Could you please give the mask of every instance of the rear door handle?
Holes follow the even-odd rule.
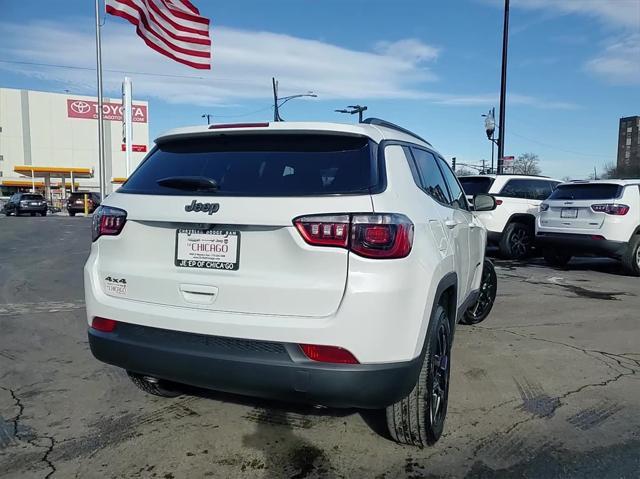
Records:
[[[454,220],[447,220],[446,219],[445,224],[449,229],[452,229],[456,227],[460,224],[458,221]]]

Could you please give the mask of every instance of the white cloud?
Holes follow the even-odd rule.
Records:
[[[135,94],[172,103],[206,106],[236,106],[245,100],[262,99],[269,104],[271,97],[271,77],[276,76],[280,83],[280,95],[313,91],[318,94],[320,100],[411,99],[452,106],[487,106],[497,102],[497,94],[477,93],[448,93],[428,91],[425,87],[436,79],[431,67],[440,53],[440,49],[412,38],[374,44],[371,52],[353,50],[323,42],[264,31],[250,31],[218,26],[213,31],[213,71],[191,70],[152,51],[136,36],[132,26],[109,17],[103,33],[103,65],[106,94],[117,95],[125,71],[133,77]],[[0,23],[0,58],[24,62],[72,66],[77,68],[55,68],[33,65],[0,62],[0,68],[43,81],[47,88],[69,89],[80,93],[95,94],[95,60],[94,33],[86,19],[74,19],[70,23],[88,26],[83,29],[68,29],[64,23],[37,21],[25,24]],[[510,103],[539,108],[568,108],[568,104],[515,95],[510,95]],[[159,73],[163,76],[147,75],[143,72]]]
[[[609,28],[616,31],[616,36],[609,39],[606,48],[584,64],[585,70],[600,77],[608,83],[624,85],[640,84],[640,0],[512,0],[512,6],[518,8],[543,11],[546,15],[562,15],[573,14],[596,19]],[[482,0],[483,2],[498,6],[505,5],[501,0]],[[582,40],[579,36],[572,39]]]
[[[636,34],[632,34],[608,45],[601,54],[587,62],[586,67],[587,70],[603,78],[607,83],[622,85],[640,85],[640,33]]]
[[[268,32],[249,31],[217,26],[213,31],[213,70],[209,72],[191,70],[153,52],[135,35],[133,27],[109,18],[103,33],[103,64],[106,86],[111,90],[117,90],[123,75],[105,70],[131,71],[138,93],[176,103],[212,104],[225,103],[245,98],[270,98],[271,76],[279,78],[282,95],[313,90],[323,99],[386,98],[412,98],[420,96],[422,84],[435,78],[426,64],[437,56],[437,49],[414,39],[409,39],[387,44],[374,52],[355,51],[323,42]],[[3,40],[0,51],[2,57],[24,61],[87,67],[95,64],[94,34],[91,29],[69,29],[63,24],[51,22],[34,22],[26,25],[0,24]],[[11,65],[12,70],[34,77],[56,81],[85,90],[95,83],[93,71],[66,70],[22,65]],[[136,75],[135,71],[158,72],[167,75],[188,76],[192,78],[179,78]]]
[[[640,2],[637,0],[512,0],[511,5],[513,7],[534,10],[543,10],[547,13],[556,15],[573,14],[578,14],[594,18],[602,22],[615,27],[637,28],[640,23]],[[505,1],[499,0],[482,0],[486,3],[502,7]]]
[[[436,47],[425,44],[419,40],[412,38],[400,40],[395,42],[381,41],[376,44],[376,51],[384,55],[403,59],[412,62],[418,62],[429,61],[437,59],[440,53],[440,49]]]

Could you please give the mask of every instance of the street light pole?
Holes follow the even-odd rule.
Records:
[[[284,121],[281,117],[279,111],[282,106],[289,101],[293,99],[305,97],[309,97],[316,98],[318,95],[310,91],[305,94],[299,94],[278,98],[278,83],[276,79],[272,76],[272,81],[274,101],[274,122]]]
[[[510,0],[505,0],[503,35],[502,60],[501,84],[500,99],[499,124],[500,131],[498,139],[498,174],[502,174],[503,170],[505,131],[506,90],[507,72],[508,33],[509,21],[509,12]]]
[[[202,117],[200,118],[206,118],[208,126],[209,125],[211,124],[211,117],[214,115],[210,114],[204,114],[200,116]]]

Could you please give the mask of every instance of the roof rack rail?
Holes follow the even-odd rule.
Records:
[[[367,124],[389,128],[389,129],[393,129],[406,134],[415,138],[422,141],[430,146],[433,146],[428,141],[418,135],[414,133],[409,130],[399,126],[391,122],[381,119],[373,117],[363,119],[362,123]]]

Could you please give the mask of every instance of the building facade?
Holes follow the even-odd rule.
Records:
[[[619,137],[617,157],[617,164],[618,170],[631,170],[640,169],[640,116],[625,117],[620,119],[619,128]]]
[[[0,196],[34,188],[49,195],[51,200],[56,196],[65,197],[69,190],[74,189],[99,191],[97,98],[71,94],[0,88]],[[108,194],[126,177],[126,168],[123,138],[122,111],[121,99],[104,98],[103,110],[105,133],[105,165]],[[133,101],[133,151],[131,164],[132,170],[142,161],[149,147],[149,111],[147,102]]]

